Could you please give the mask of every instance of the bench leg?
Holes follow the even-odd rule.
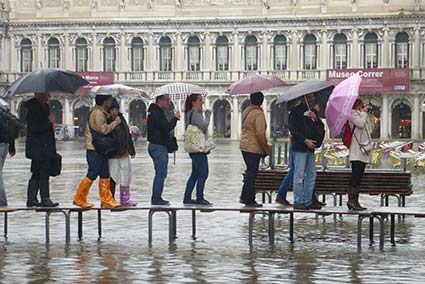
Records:
[[[98,221],[98,240],[100,240],[102,236],[102,224],[101,215],[101,211],[99,208],[97,211],[98,219],[97,217]]]
[[[362,222],[365,217],[366,216],[360,216],[359,214],[358,218],[357,233],[357,247],[360,248],[361,248],[362,232]]]
[[[4,237],[7,242],[8,236],[8,212],[4,212],[3,215],[4,213]]]
[[[152,242],[152,224],[153,214],[154,214],[152,210],[150,210],[148,214],[148,243],[151,244]]]
[[[382,251],[384,247],[385,235],[385,219],[383,215],[375,215],[374,218],[378,219],[380,224],[380,233],[379,246]]]
[[[395,240],[395,214],[390,214],[390,241],[394,247],[396,245]]]
[[[249,215],[248,231],[248,235],[249,245],[252,246],[253,232],[253,226],[254,218],[255,214],[252,212],[250,212]]]
[[[294,214],[292,211],[290,214],[289,212],[289,239],[291,243],[294,243]]]
[[[83,236],[83,213],[82,211],[78,211],[78,240],[81,241]]]
[[[273,212],[269,212],[268,216],[269,218],[269,240],[270,244],[274,244],[274,239],[275,239],[274,235],[275,231],[274,217],[275,213]]]
[[[169,229],[169,244],[173,243],[176,235],[176,223],[175,225],[176,215],[175,210],[168,210],[164,211],[156,210],[149,210],[148,217],[148,242],[150,246],[152,242],[153,222],[153,215],[157,212],[164,212],[168,215],[168,219],[169,225],[168,223]]]
[[[373,238],[374,232],[374,220],[373,216],[370,216],[369,219],[369,243],[371,246],[374,242]]]
[[[47,211],[45,217],[45,232],[46,244],[49,244],[50,240],[49,229],[49,219],[51,211]]]
[[[192,239],[195,240],[196,240],[196,210],[192,210]]]

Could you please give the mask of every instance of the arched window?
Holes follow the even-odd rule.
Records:
[[[75,43],[76,47],[75,51],[76,61],[76,71],[79,72],[83,72],[87,71],[88,53],[87,42],[85,38],[78,38]]]
[[[188,60],[188,71],[200,71],[200,52],[201,54],[200,43],[199,38],[196,36],[191,36],[188,40],[187,44]]]
[[[372,32],[370,32],[365,35],[364,40],[364,68],[377,68],[378,66],[378,39],[376,34]]]
[[[144,48],[143,41],[140,37],[136,37],[132,39],[131,44],[131,70],[134,71],[143,71],[144,69]]]
[[[160,54],[160,71],[171,71],[172,69],[172,56],[171,41],[169,37],[166,36],[161,38],[159,42]]]
[[[214,115],[213,113],[214,121],[214,135],[215,137],[224,138],[230,138],[231,136],[231,107],[228,101],[226,100],[219,100],[215,102],[213,109]]]
[[[317,68],[317,51],[316,38],[313,34],[309,34],[304,37],[304,69],[309,70],[313,70]]]
[[[287,40],[285,36],[283,35],[277,35],[274,39],[274,70],[286,70],[287,68]]]
[[[411,124],[412,114],[410,106],[403,101],[399,101],[394,104],[392,110],[392,130],[392,138],[411,138]]]
[[[23,39],[22,39],[20,44],[21,62],[21,72],[32,72],[33,60],[32,43],[30,39],[26,38],[25,38]]]
[[[142,137],[146,137],[147,133],[147,129],[146,110],[146,105],[144,101],[139,99],[138,99],[131,101],[131,102],[129,106],[129,121],[130,127],[132,126],[136,126],[141,131],[141,135]]]
[[[219,71],[228,71],[229,69],[229,53],[228,40],[226,36],[219,36],[216,40],[216,70]]]
[[[396,55],[395,62],[396,62],[395,67],[400,68],[404,68],[409,67],[409,35],[405,32],[398,32],[395,38],[395,57]]]
[[[258,69],[258,57],[257,38],[252,35],[245,38],[245,70],[252,71],[254,71]]]
[[[60,57],[59,40],[56,38],[50,38],[48,41],[48,67],[51,68],[59,68],[60,66]]]
[[[343,69],[347,68],[347,56],[348,58],[347,38],[344,33],[339,33],[334,36],[334,68],[337,69]]]
[[[270,119],[271,117],[270,126],[270,134],[272,138],[277,138],[286,137],[288,134],[288,114],[287,103],[276,104],[276,100],[272,102],[271,107],[271,114]]]
[[[52,101],[51,99],[49,103],[50,107],[51,113],[53,113],[55,118],[55,123],[58,124],[62,124],[63,122],[63,109],[62,105],[59,100],[54,99]]]
[[[115,40],[111,37],[109,37],[104,39],[103,43],[104,51],[104,71],[115,71],[116,69],[116,55]]]

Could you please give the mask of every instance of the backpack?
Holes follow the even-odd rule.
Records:
[[[6,143],[10,143],[14,142],[15,139],[19,137],[20,123],[19,119],[14,115],[8,111],[0,107],[0,142]]]
[[[347,147],[348,149],[350,146],[352,141],[352,137],[356,126],[354,125],[353,129],[351,129],[351,128],[348,121],[347,121],[344,126],[344,131],[342,139],[343,145]]]

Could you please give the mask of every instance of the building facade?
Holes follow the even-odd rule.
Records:
[[[309,79],[326,79],[327,70],[373,69],[371,70],[408,68],[410,89],[404,90],[363,92],[362,97],[375,108],[377,126],[373,136],[380,139],[424,139],[425,132],[425,0],[208,0],[1,0],[0,5],[0,93],[5,91],[12,82],[24,74],[42,67],[60,67],[82,72],[113,72],[114,82],[142,88],[145,92],[150,93],[157,87],[168,82],[181,81],[202,85],[208,92],[205,107],[214,110],[209,132],[213,136],[238,140],[241,132],[241,114],[248,105],[248,96],[229,96],[224,92],[232,82],[254,73],[272,74],[278,76],[290,85]],[[83,95],[53,95],[52,108],[58,124],[65,126],[73,137],[82,134],[93,99]],[[266,92],[265,106],[269,137],[281,137],[287,134],[285,123],[285,106],[275,104],[276,99],[287,87]],[[144,130],[148,100],[126,96],[121,99],[122,110],[130,121]],[[30,94],[12,97],[11,110],[23,117],[26,111],[20,106]],[[184,101],[176,101],[172,108],[182,111]],[[181,138],[184,131],[184,125],[180,123],[175,134]]]

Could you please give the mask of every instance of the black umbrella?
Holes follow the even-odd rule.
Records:
[[[40,70],[34,71],[25,75],[14,82],[6,92],[6,96],[11,96],[16,94],[31,93],[43,93],[54,92],[73,93],[81,87],[90,83],[75,72],[66,69],[46,68]]]

